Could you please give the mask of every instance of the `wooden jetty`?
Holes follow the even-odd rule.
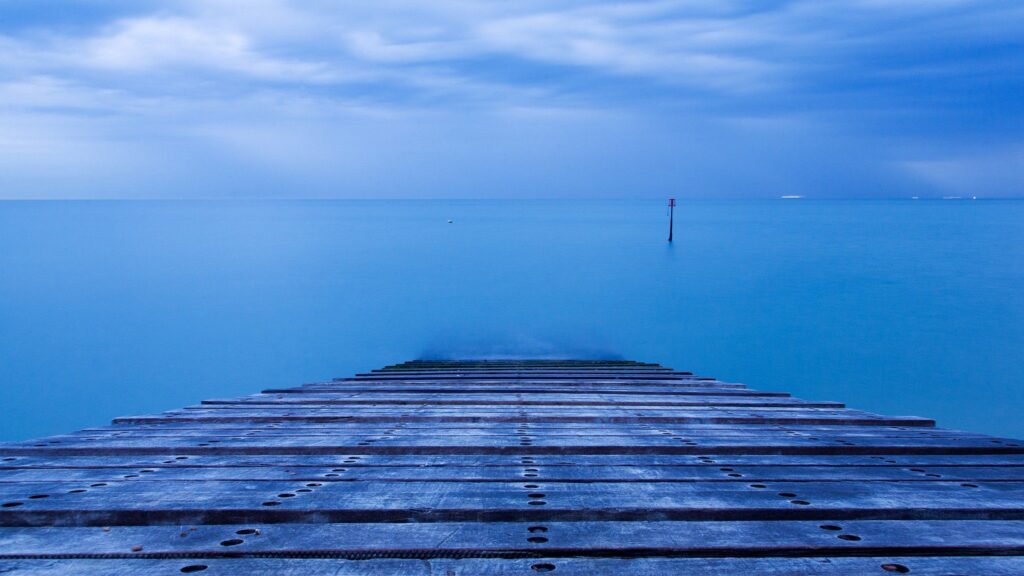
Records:
[[[49,438],[0,445],[0,574],[107,575],[196,573],[230,575],[526,575],[541,572],[571,575],[757,574],[782,575],[1024,575],[1024,442],[941,428],[926,418],[881,416],[830,402],[806,401],[651,364],[627,361],[504,361],[414,361],[347,378],[231,399],[215,399],[164,414],[116,418],[112,425]]]

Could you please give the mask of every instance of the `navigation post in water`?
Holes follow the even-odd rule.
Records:
[[[668,242],[673,242],[673,226],[674,208],[676,205],[676,198],[670,198],[668,202],[670,220],[669,225],[669,229]]]

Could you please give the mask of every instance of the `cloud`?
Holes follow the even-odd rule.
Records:
[[[322,189],[372,196],[385,188],[415,195],[441,193],[406,181],[470,191],[456,182],[460,171],[479,188],[524,194],[530,186],[581,195],[614,181],[630,194],[653,194],[684,180],[706,195],[776,194],[781,188],[827,189],[829,194],[862,194],[857,187],[903,197],[908,191],[962,189],[972,181],[1017,194],[1013,181],[982,178],[1020,160],[1006,145],[1024,140],[1023,6],[993,0],[884,3],[876,0],[792,0],[775,2],[659,0],[624,3],[560,0],[489,3],[449,0],[426,3],[398,0],[363,3],[252,1],[242,10],[228,0],[158,2],[108,3],[85,18],[57,20],[40,7],[6,19],[0,6],[0,131],[6,158],[0,159],[2,195],[85,194],[98,183],[113,190],[118,175],[161,175],[163,182],[145,188],[168,196],[186,179],[165,178],[181,166],[211,183],[202,193],[215,193],[224,166],[250,177],[250,189],[297,185],[306,178],[325,183]],[[43,185],[46,162],[70,175],[57,187]],[[966,139],[971,153],[950,153]],[[85,10],[69,2],[62,10]]]
[[[85,65],[116,71],[146,72],[169,67],[182,66],[234,73],[270,80],[297,80],[305,82],[321,82],[331,79],[328,66],[319,63],[268,57],[253,49],[251,40],[240,31],[210,27],[186,18],[143,18],[120,21],[109,32],[87,40],[84,44],[80,62]]]
[[[621,7],[576,9],[562,12],[551,12],[501,19],[483,23],[478,32],[488,48],[528,59],[570,66],[581,66],[601,72],[641,76],[670,83],[679,83],[712,90],[754,89],[768,83],[779,67],[757,57],[732,53],[727,48],[738,43],[740,38],[750,38],[749,34],[728,33],[727,20],[700,18],[681,21],[652,19],[659,14],[639,5],[630,10]]]

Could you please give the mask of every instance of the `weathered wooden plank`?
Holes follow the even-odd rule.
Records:
[[[372,372],[417,371],[430,370],[460,371],[491,370],[602,370],[653,371],[667,371],[678,372],[672,368],[653,363],[640,363],[636,362],[620,363],[613,363],[605,361],[595,362],[566,361],[550,362],[530,360],[522,362],[505,362],[489,359],[476,363],[467,362],[462,360],[457,362],[440,364],[432,362],[414,364],[407,363],[370,370]]]
[[[180,448],[208,448],[226,453],[256,453],[307,446],[312,452],[350,450],[359,453],[530,453],[534,454],[639,453],[663,453],[696,454],[708,451],[719,453],[821,453],[848,454],[921,453],[1024,453],[1024,447],[993,444],[983,438],[867,437],[836,439],[826,435],[811,437],[766,434],[757,437],[725,436],[691,438],[682,436],[653,434],[644,436],[606,435],[547,435],[540,433],[493,435],[479,435],[468,439],[459,435],[440,435],[428,434],[406,435],[399,433],[378,434],[354,431],[324,435],[291,435],[237,436],[212,434],[205,436],[73,436],[38,444],[11,444],[5,449],[10,453],[47,451],[59,453],[70,453],[77,450],[102,451],[127,451],[142,449],[170,452]]]
[[[625,574],[632,576],[664,576],[668,574],[756,574],[770,576],[866,576],[910,572],[916,576],[948,576],[983,574],[987,576],[1019,576],[1024,573],[1024,558],[983,556],[961,557],[896,557],[835,558],[827,556],[812,558],[554,558],[541,555],[517,559],[485,558],[432,558],[425,553],[416,559],[377,559],[355,560],[293,558],[221,558],[104,560],[92,559],[15,560],[0,561],[0,570],[9,575],[62,576],[69,575],[134,576],[141,574],[156,576],[179,576],[183,573],[199,573],[206,575],[271,574],[277,576],[414,576],[461,575],[488,576],[523,575],[550,572],[557,575],[582,576]]]
[[[360,373],[348,378],[355,379],[405,377],[431,377],[440,376],[458,378],[517,378],[524,375],[532,377],[562,379],[585,378],[611,378],[652,379],[695,380],[713,380],[713,379],[684,374],[669,370],[602,369],[552,368],[538,369],[489,369],[467,370],[424,370],[378,371]]]
[[[615,370],[552,368],[551,369],[501,370],[425,370],[379,371],[358,374],[350,377],[333,378],[329,381],[344,381],[348,380],[410,378],[491,379],[495,378],[504,379],[539,378],[544,379],[613,379],[620,380],[627,379],[650,380],[724,382],[716,378],[695,376],[669,370]]]
[[[803,406],[798,404],[792,406],[760,408],[756,406],[732,407],[706,406],[689,406],[677,408],[660,407],[647,403],[641,406],[580,406],[577,411],[598,416],[604,415],[650,413],[655,416],[664,415],[677,415],[712,416],[716,414],[732,415],[791,416],[797,415],[882,419],[879,415],[863,411],[830,407],[824,408]],[[196,404],[170,413],[178,413],[190,410],[236,410],[246,408],[256,411],[263,410],[295,408],[304,413],[376,413],[395,414],[418,413],[445,415],[455,413],[465,413],[490,416],[523,415],[521,407],[504,405],[486,406],[471,406],[454,408],[414,405],[407,407],[386,405],[379,407],[363,405],[341,406],[290,406],[286,404],[257,406],[217,405]],[[529,412],[538,416],[563,414],[567,410],[561,406],[536,405]]]
[[[833,455],[990,454],[1021,454],[1021,448],[992,448],[967,445],[959,446],[938,445],[934,446],[897,444],[882,446],[875,445],[859,446],[809,444],[805,445],[723,445],[629,445],[605,443],[579,444],[572,446],[559,445],[521,444],[481,446],[469,446],[446,443],[387,445],[367,441],[344,444],[324,442],[281,442],[271,443],[220,443],[215,446],[206,442],[193,445],[165,443],[158,445],[137,444],[9,448],[7,454],[58,456],[190,454],[204,455],[323,454],[398,455],[417,454],[425,455],[456,454],[492,454],[540,456],[544,455],[657,454],[697,455],[710,453],[719,454]]]
[[[221,454],[183,455],[158,454],[153,456],[139,455],[113,456],[7,456],[0,459],[0,471],[42,467],[71,468],[119,467],[158,468],[168,465],[196,467],[298,467],[379,466],[414,467],[447,466],[482,467],[517,465],[528,461],[549,466],[551,470],[562,467],[620,466],[625,467],[688,466],[811,466],[824,469],[844,466],[885,468],[895,465],[902,467],[1024,467],[1024,455],[975,455],[912,455],[890,456],[855,455],[605,455],[420,455],[325,455],[311,454],[289,455],[225,455]]]
[[[915,417],[884,417],[865,413],[787,412],[777,409],[762,411],[758,413],[734,411],[731,415],[722,410],[700,412],[695,409],[670,411],[660,410],[644,410],[629,414],[616,413],[612,411],[574,410],[541,411],[537,406],[527,412],[484,410],[422,410],[400,413],[353,407],[346,410],[303,410],[290,413],[263,410],[235,411],[196,410],[172,412],[161,415],[129,416],[114,419],[114,424],[142,424],[157,423],[173,419],[178,421],[247,422],[407,422],[476,422],[480,421],[537,423],[554,422],[631,423],[716,424],[821,425],[933,427],[934,420]]]
[[[524,466],[521,483],[485,482],[453,483],[429,482],[344,482],[260,481],[238,482],[181,480],[168,485],[127,480],[100,486],[62,482],[25,482],[12,486],[0,484],[0,526],[41,526],[269,522],[324,522],[529,521],[663,520],[936,519],[1024,519],[1024,482],[976,482],[967,488],[961,482],[875,483],[851,482],[775,482],[771,483],[691,482],[684,483],[616,482],[566,483],[547,481],[540,466]],[[344,472],[324,471],[323,478],[340,477]]]
[[[891,431],[872,429],[858,433],[824,431],[803,434],[767,429],[746,434],[736,431],[696,432],[676,429],[663,431],[642,429],[590,428],[540,430],[532,427],[525,432],[514,432],[507,427],[497,428],[463,427],[447,429],[431,429],[427,435],[422,428],[388,428],[382,425],[362,427],[356,426],[317,426],[282,427],[265,430],[234,426],[212,427],[160,427],[149,429],[124,428],[120,430],[84,431],[74,434],[49,437],[30,442],[34,446],[38,444],[62,444],[105,441],[120,439],[151,439],[156,442],[161,438],[180,439],[195,439],[197,443],[211,439],[234,438],[303,438],[314,440],[324,437],[339,438],[357,437],[361,438],[412,437],[450,437],[460,439],[469,444],[466,435],[472,435],[489,441],[543,438],[553,441],[603,437],[620,439],[651,438],[685,439],[704,445],[745,440],[756,434],[758,439],[787,444],[794,438],[802,442],[870,444],[875,441],[887,442],[902,441],[910,442],[971,441],[982,443],[989,441],[983,436],[950,433],[939,435],[913,431]]]
[[[654,380],[638,381],[623,379],[537,379],[526,377],[516,379],[452,378],[438,377],[431,379],[408,380],[400,378],[335,380],[330,382],[306,384],[302,387],[311,389],[324,388],[416,386],[429,386],[469,384],[476,387],[493,386],[505,387],[515,385],[543,386],[548,385],[568,388],[593,389],[628,386],[638,388],[659,388],[671,387],[681,390],[749,390],[744,384],[699,380]]]
[[[684,432],[688,435],[756,435],[773,432],[795,435],[815,436],[822,434],[901,437],[906,436],[957,437],[982,437],[1014,443],[1019,441],[952,429],[890,426],[851,426],[843,424],[797,425],[778,425],[755,423],[738,426],[726,424],[689,424],[682,428],[648,423],[599,423],[575,422],[508,423],[486,420],[464,423],[451,423],[442,427],[416,422],[401,422],[397,424],[344,421],[329,423],[313,423],[293,422],[252,426],[242,423],[194,422],[180,422],[173,419],[164,419],[150,424],[114,425],[89,428],[63,436],[71,436],[94,432],[127,434],[133,431],[190,430],[232,430],[262,432],[280,432],[308,430],[328,431],[354,429],[367,430],[404,430],[415,433],[426,430],[439,434],[450,432],[467,434],[484,433],[491,431],[536,431],[554,433],[587,433],[600,432],[612,435],[621,432],[633,434]]]
[[[581,387],[554,385],[544,387],[526,386],[489,386],[474,387],[463,384],[406,384],[399,387],[387,386],[314,386],[286,388],[277,388],[262,390],[263,394],[272,395],[292,394],[299,395],[318,395],[361,394],[365,393],[406,395],[411,394],[456,394],[460,395],[523,394],[539,395],[570,394],[576,395],[587,394],[614,397],[625,395],[642,397],[646,396],[687,397],[704,397],[709,396],[731,398],[749,397],[754,398],[784,398],[791,397],[790,393],[747,389],[717,388],[693,388],[687,389],[675,387],[669,388],[652,386],[646,387],[599,386]]]
[[[566,367],[580,367],[644,369],[673,370],[659,364],[626,360],[540,359],[519,360],[515,359],[482,359],[478,361],[461,359],[449,361],[429,360],[421,360],[409,361],[379,369],[379,371],[421,369],[434,367],[449,370],[468,370],[482,367],[489,369],[496,367],[509,366],[531,369],[542,369],[549,366]]]
[[[505,363],[493,360],[487,360],[476,364],[463,362],[440,364],[428,363],[391,366],[370,370],[371,373],[382,372],[427,371],[464,371],[523,370],[602,370],[614,370],[635,372],[640,371],[660,371],[690,374],[689,372],[679,371],[656,364],[631,362],[618,364],[606,362],[583,363],[579,362],[538,362],[533,360],[526,362],[511,362]]]
[[[683,400],[653,396],[643,397],[628,396],[611,399],[598,396],[562,395],[537,399],[526,398],[521,394],[490,395],[479,397],[469,397],[455,394],[427,395],[380,396],[372,394],[339,396],[315,395],[295,396],[282,398],[269,396],[202,400],[201,406],[215,405],[274,406],[290,407],[295,406],[366,405],[472,405],[563,406],[638,406],[755,407],[843,408],[844,404],[836,402],[819,402],[788,398],[769,399],[744,397],[738,398],[707,397],[696,400]]]
[[[745,425],[741,427],[719,424],[694,424],[683,427],[657,426],[646,423],[607,423],[565,422],[517,423],[496,422],[487,420],[465,423],[455,423],[442,427],[413,422],[394,425],[383,423],[365,423],[346,421],[326,424],[290,423],[286,426],[248,426],[244,424],[224,423],[207,423],[197,424],[166,419],[152,424],[126,426],[116,425],[87,428],[81,431],[58,436],[71,436],[89,433],[129,433],[133,431],[180,431],[214,429],[269,432],[277,432],[293,430],[344,430],[348,429],[387,430],[391,429],[415,432],[427,430],[440,434],[452,431],[472,433],[492,433],[519,429],[551,433],[601,433],[611,435],[618,433],[636,434],[659,433],[666,431],[677,431],[692,435],[746,435],[772,432],[782,434],[813,436],[820,434],[840,434],[872,436],[988,437],[992,436],[952,429],[909,427],[877,426],[868,427],[840,425],[767,425],[759,423]],[[1017,440],[1005,439],[1013,443]]]
[[[442,372],[406,370],[399,373],[391,372],[376,372],[356,374],[355,376],[336,379],[341,380],[406,378],[410,379],[433,378],[439,375],[448,378],[510,378],[514,379],[524,376],[541,379],[585,379],[596,378],[641,380],[650,379],[675,380],[706,380],[708,379],[666,370],[580,370],[569,368],[560,369],[508,370],[478,370],[474,371],[448,370]]]
[[[915,554],[925,551],[935,555],[954,556],[1024,554],[1024,521],[837,521],[833,523],[797,521],[679,522],[663,521],[641,522],[450,523],[356,524],[244,524],[175,526],[52,527],[29,529],[0,528],[0,558],[29,558],[101,556],[133,558],[200,557],[209,558],[245,555],[295,557],[308,550],[329,557],[401,556],[428,553],[436,557],[456,557],[460,555],[541,554],[549,557],[740,556],[847,556]],[[132,552],[132,548],[141,545],[143,550]]]
[[[1009,481],[1024,482],[1024,466],[929,466],[925,467],[871,466],[731,466],[709,465],[651,466],[638,463],[629,466],[531,465],[542,469],[545,481],[578,482],[664,481],[668,482],[709,481],[732,482],[785,482],[796,481],[841,482],[897,481],[910,482],[947,481]],[[521,463],[486,466],[462,466],[441,464],[430,466],[374,466],[354,463],[314,466],[251,466],[211,467],[153,465],[140,470],[138,466],[64,467],[0,469],[0,484],[34,481],[92,481],[117,482],[127,478],[139,478],[143,481],[197,480],[320,480],[329,472],[345,472],[342,480],[376,480],[422,482],[521,481],[524,467]]]
[[[680,396],[719,396],[790,397],[788,392],[758,390],[749,388],[731,388],[664,386],[651,385],[637,386],[632,383],[592,383],[587,386],[576,386],[553,382],[546,382],[540,385],[519,382],[502,386],[500,382],[485,386],[478,386],[476,380],[469,382],[447,383],[408,383],[397,386],[389,384],[368,385],[318,384],[267,390],[262,391],[269,394],[294,393],[307,393],[311,394],[330,393],[368,392],[379,393],[449,393],[472,394],[513,393],[548,394],[578,394],[583,393],[602,394],[657,395]]]
[[[684,383],[722,383],[741,384],[710,377],[701,377],[673,371],[593,370],[552,369],[548,370],[490,370],[466,371],[448,370],[372,372],[348,377],[341,377],[315,381],[309,383],[348,382],[364,380],[399,380],[406,379],[411,381],[436,379],[467,380],[516,380],[533,379],[549,381],[566,380],[605,380],[626,383],[652,381],[662,381],[675,384]]]
[[[430,366],[439,366],[449,369],[459,369],[477,366],[491,367],[509,365],[531,367],[542,367],[550,365],[569,366],[585,366],[638,368],[671,369],[655,363],[625,359],[604,359],[532,358],[528,359],[514,358],[460,358],[458,359],[422,359],[410,360],[380,368],[379,370],[410,369],[418,369]]]
[[[654,364],[625,363],[621,364],[600,363],[556,362],[540,363],[533,361],[518,363],[507,363],[488,361],[483,363],[471,364],[462,362],[454,364],[436,364],[430,363],[399,366],[390,366],[369,371],[373,372],[427,372],[441,370],[448,372],[462,372],[508,370],[549,370],[553,369],[568,370],[612,370],[628,372],[676,372],[675,370]]]

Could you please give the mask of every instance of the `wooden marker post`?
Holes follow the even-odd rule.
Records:
[[[668,202],[669,212],[670,217],[669,228],[668,242],[673,242],[673,230],[674,208],[676,205],[676,198],[670,198]]]

